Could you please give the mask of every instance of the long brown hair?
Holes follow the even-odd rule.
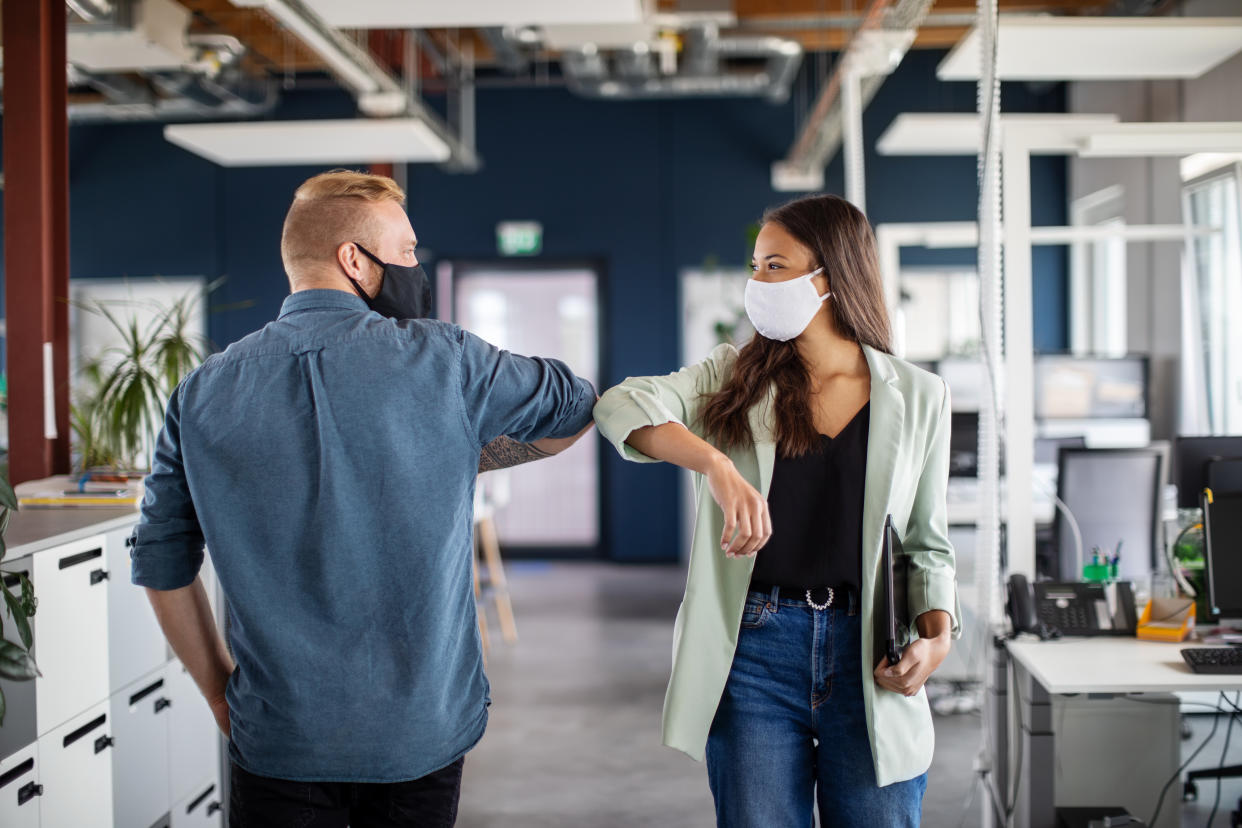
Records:
[[[848,201],[836,196],[823,194],[800,198],[764,212],[762,223],[776,222],[813,253],[817,266],[823,267],[832,295],[828,302],[835,330],[842,336],[891,354],[889,322],[885,305],[874,235],[866,217]],[[700,417],[704,430],[720,447],[728,449],[749,445],[752,441],[747,412],[762,399],[772,383],[776,386],[775,415],[777,449],[782,457],[798,456],[814,450],[819,440],[811,412],[811,385],[808,368],[793,341],[784,342],[769,339],[757,333],[741,351],[732,373],[718,392],[706,396]]]

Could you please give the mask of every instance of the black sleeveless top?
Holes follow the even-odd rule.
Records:
[[[851,587],[856,595],[860,593],[862,528],[870,405],[868,401],[834,439],[821,434],[818,449],[796,458],[776,458],[768,499],[774,533],[766,546],[758,551],[751,581],[756,588],[782,587],[799,591],[822,586]]]

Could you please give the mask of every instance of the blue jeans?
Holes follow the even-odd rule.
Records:
[[[816,802],[821,826],[918,826],[927,774],[881,788],[876,784],[862,694],[861,627],[852,596],[823,611],[811,609],[802,596],[781,597],[777,588],[770,593],[752,591],[748,595],[734,661],[709,734],[706,757],[719,828],[813,828]]]

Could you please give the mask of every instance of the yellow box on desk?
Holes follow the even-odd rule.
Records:
[[[1137,624],[1136,636],[1140,639],[1169,642],[1180,642],[1185,640],[1194,629],[1195,621],[1194,600],[1185,598],[1153,598],[1147,603]]]

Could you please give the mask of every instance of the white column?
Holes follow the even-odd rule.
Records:
[[[1033,342],[1032,263],[1030,191],[1030,150],[1020,137],[1007,130],[1004,134],[1002,170],[1004,263],[1003,269],[1005,384],[1005,504],[1008,571],[1033,577],[1035,569],[1035,527],[1032,505],[1033,444],[1034,436],[1033,393]]]
[[[865,194],[864,155],[861,94],[860,87],[861,75],[856,69],[848,68],[842,80],[843,143],[846,198],[862,212],[866,213]]]

